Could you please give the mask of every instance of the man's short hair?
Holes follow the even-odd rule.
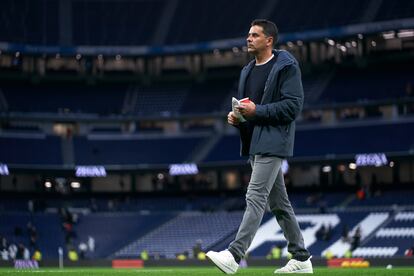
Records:
[[[266,36],[274,37],[273,38],[273,46],[274,48],[278,40],[278,29],[276,25],[276,24],[271,21],[264,19],[256,19],[252,21],[251,26],[256,26],[254,25],[261,26],[263,29],[263,31]]]

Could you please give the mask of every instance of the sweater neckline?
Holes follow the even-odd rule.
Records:
[[[256,62],[255,66],[261,66],[266,64],[271,60],[274,58],[274,54],[272,54],[272,56],[268,58],[265,62],[259,64],[257,63]]]

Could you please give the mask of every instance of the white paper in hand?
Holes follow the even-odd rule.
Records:
[[[246,120],[240,113],[236,107],[240,105],[239,99],[238,101],[236,98],[232,97],[232,110],[234,114],[236,117],[237,118],[238,118],[240,122],[245,122]]]

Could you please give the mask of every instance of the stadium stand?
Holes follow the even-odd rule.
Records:
[[[135,213],[127,213],[93,214],[83,215],[79,217],[79,221],[76,225],[77,237],[76,242],[87,241],[89,235],[95,238],[96,248],[95,252],[91,252],[88,257],[95,258],[105,258],[107,257],[120,248],[132,242],[136,236],[144,236],[148,233],[155,231],[160,227],[174,218],[173,214],[166,212],[166,213],[143,215]],[[139,255],[140,251],[134,251],[129,257],[136,257]],[[114,233],[122,233],[122,235],[118,235]],[[106,226],[111,225],[111,227]]]
[[[28,138],[25,133],[24,136],[15,136],[18,134],[13,134],[6,136],[3,134],[0,138],[0,142],[1,162],[12,164],[56,164],[54,165],[62,164],[62,159],[60,147],[60,138],[55,136],[47,136],[43,134],[36,134],[37,136],[32,136],[35,134],[30,134]]]
[[[143,116],[159,115],[167,117],[173,115],[177,115],[182,108],[183,105],[186,98],[189,93],[186,89],[180,89],[162,88],[158,89],[154,88],[152,89],[146,89],[137,91],[136,100],[135,106],[133,106],[131,113]]]
[[[297,56],[302,68],[306,103],[296,125],[295,156],[288,160],[290,168],[286,176],[286,185],[308,248],[315,257],[325,257],[328,251],[338,258],[350,253],[355,257],[392,258],[405,256],[407,248],[414,247],[413,163],[412,156],[414,151],[413,34],[412,24],[414,1],[373,0],[369,1],[345,0],[283,1],[265,0],[260,3],[244,0],[152,0],[74,0],[56,1],[4,0],[0,12],[0,234],[8,245],[21,243],[32,250],[39,246],[45,259],[56,260],[58,247],[78,249],[92,237],[97,245],[84,256],[91,259],[138,258],[141,251],[148,250],[151,259],[176,258],[177,254],[187,254],[192,258],[192,247],[200,240],[203,251],[224,249],[235,236],[245,207],[244,193],[250,177],[246,158],[239,155],[239,136],[236,129],[226,124],[226,116],[231,107],[231,97],[236,95],[239,71],[251,58],[242,45],[250,21],[254,18],[268,18],[276,22],[282,34],[280,49],[286,49]],[[286,241],[272,214],[266,212],[248,256],[264,258],[275,245],[282,248],[282,256],[287,257]],[[107,178],[75,176],[75,168],[82,165],[106,168]],[[382,164],[356,164],[356,154],[380,154],[389,159]],[[170,164],[194,165],[199,171],[194,175],[169,175]],[[28,225],[34,225],[38,235],[35,247],[27,234]],[[66,211],[72,215],[69,225],[63,215]]]
[[[376,17],[375,16],[375,21],[381,21],[390,20],[398,18],[408,18],[412,16],[412,13],[411,15],[410,10],[414,7],[412,2],[408,1],[407,2],[403,1],[402,5],[398,5],[393,1],[383,1],[379,7]]]
[[[18,43],[43,44],[57,45],[59,40],[59,31],[58,27],[59,17],[59,3],[54,1],[43,1],[39,4],[29,0],[25,0],[23,1],[7,1],[3,2],[3,8],[1,12],[2,23],[1,24],[2,41],[8,41]],[[19,20],[23,18],[25,20]]]
[[[259,8],[250,1],[241,1],[231,0],[223,2],[218,0],[195,3],[190,0],[173,1],[174,5],[165,0],[147,1],[82,1],[74,0],[66,3],[65,8],[70,9],[72,15],[71,26],[74,45],[149,45],[190,43],[245,36],[245,18],[266,17],[278,23],[281,30],[289,32],[337,27],[351,24],[390,20],[412,17],[413,4],[409,1],[402,1],[397,5],[393,0],[377,1],[336,1],[320,0],[310,3],[298,0],[286,2],[266,0]],[[18,1],[6,0],[2,14],[1,32],[4,41],[45,45],[58,45],[60,41],[58,28],[60,6],[55,0],[42,1],[40,5],[28,0],[24,1]],[[150,19],[167,15],[171,17],[165,38],[157,39],[151,31],[158,27]],[[237,18],[232,17],[235,6],[244,6]],[[215,15],[215,21],[208,20],[211,14]],[[23,12],[25,20],[18,19]],[[192,22],[192,28],[188,28],[188,22]],[[228,18],[232,18],[232,22],[228,25]],[[170,13],[163,11],[168,8]],[[120,17],[124,20],[114,20]],[[319,16],[322,12],[326,16]]]
[[[107,208],[111,197],[93,199],[93,203],[98,205],[95,213],[80,211],[91,209],[90,199],[72,199],[64,201],[60,199],[47,200],[47,210],[63,208],[62,202],[73,212],[79,212],[73,228],[75,245],[85,242],[90,235],[96,240],[96,248],[94,252],[88,252],[87,257],[92,258],[120,257],[129,258],[137,257],[142,250],[146,249],[152,257],[173,258],[179,253],[190,252],[197,240],[202,240],[202,250],[224,248],[228,240],[235,236],[242,215],[241,211],[229,211],[200,212],[206,208],[212,210],[218,205],[225,206],[222,198],[212,196],[195,198],[191,200],[180,197],[153,197],[147,198],[131,198],[126,201],[119,201],[112,210]],[[322,256],[329,247],[338,256],[350,248],[356,227],[360,225],[362,233],[360,244],[354,252],[355,256],[366,257],[371,256],[380,257],[403,256],[412,238],[413,217],[411,195],[403,190],[398,191],[387,191],[377,197],[376,210],[389,210],[391,205],[395,211],[371,211],[364,209],[363,201],[351,202],[350,207],[341,206],[350,193],[325,193],[319,200],[326,202],[326,212],[320,213],[318,208],[308,209],[319,205],[308,205],[307,199],[314,195],[308,193],[291,195],[291,200],[298,214],[298,220],[307,244],[315,256]],[[16,226],[24,229],[29,220],[35,225],[39,234],[38,245],[47,257],[55,256],[57,247],[63,245],[64,233],[59,215],[39,212],[32,214],[27,212],[27,199],[22,198],[18,200],[2,199],[0,207],[1,235],[5,236],[9,242],[21,242],[28,244],[27,236],[17,236],[12,232]],[[272,215],[268,212],[264,217],[261,226],[250,251],[250,256],[265,256],[274,245],[285,247],[286,243]],[[316,232],[323,225],[330,228],[329,238],[322,240],[317,239]],[[51,228],[55,234],[53,240],[45,236]],[[344,241],[344,229],[349,229],[348,241]],[[267,232],[270,226],[273,234]],[[114,232],[123,234],[114,236]],[[111,228],[104,226],[110,224]],[[231,197],[224,200],[230,201]]]
[[[414,82],[413,77],[409,68],[404,68],[404,65],[399,64],[398,66],[389,65],[385,68],[376,68],[360,70],[352,69],[348,69],[338,70],[318,100],[318,103],[323,104],[323,103],[364,102],[379,100],[395,99],[402,98],[407,96],[406,89],[407,85]]]
[[[37,245],[42,251],[45,257],[52,258],[56,258],[58,248],[64,245],[64,237],[61,228],[61,224],[59,216],[55,214],[31,214],[27,212],[18,212],[4,213],[2,212],[0,216],[0,235],[6,238],[9,244],[15,244],[22,243],[29,247],[29,235],[27,235],[27,226],[30,221],[36,228],[38,233],[38,240]]]
[[[72,1],[72,9],[76,11],[72,25],[74,32],[73,40],[76,45],[144,45],[151,44],[151,32],[154,28],[152,18],[160,18],[167,1],[159,0],[154,1],[124,1],[120,2],[116,1]],[[117,20],[120,18],[124,20]]]
[[[93,113],[102,115],[121,114],[126,92],[128,87],[124,85],[110,86],[86,86],[70,84],[66,86],[59,85],[34,85],[27,84],[23,85],[11,85],[3,86],[2,89],[7,102],[9,112],[15,112],[56,113]]]
[[[224,213],[217,212],[211,214],[183,213],[178,216],[161,227],[146,235],[115,253],[115,257],[129,257],[137,252],[140,252],[145,249],[152,253],[156,253],[167,258],[174,258],[176,254],[191,250],[197,240],[202,240],[202,248],[207,249],[237,230],[242,217],[242,212]]]
[[[371,238],[361,244],[361,247],[357,248],[353,253],[353,255],[363,257],[386,257],[398,255],[403,256],[406,250],[412,242],[413,233],[414,233],[412,226],[413,216],[413,212],[397,212],[389,222],[380,227],[380,228]]]
[[[364,198],[363,200],[359,200],[355,199],[355,200],[350,202],[350,206],[363,206],[388,205],[398,204],[403,205],[409,205],[413,203],[413,201],[409,199],[414,195],[414,191],[408,190],[408,189],[401,193],[401,191],[388,191],[383,194],[373,195],[370,197]]]
[[[140,139],[140,140],[118,136],[118,139],[108,138],[90,139],[86,137],[75,137],[74,140],[76,163],[80,165],[101,164],[165,164],[180,163],[185,162],[194,149],[203,139],[202,137],[186,137],[170,138]]]
[[[184,82],[168,85],[147,87],[133,84],[129,85],[76,85],[70,84],[64,87],[58,85],[40,85],[28,83],[24,85],[2,85],[1,89],[7,107],[5,112],[66,113],[87,113],[103,115],[109,115],[128,114],[142,116],[159,116],[168,117],[172,115],[199,114],[211,114],[215,112],[223,112],[229,109],[229,104],[231,97],[237,94],[235,87],[236,83],[232,77],[221,80],[210,80],[195,84]],[[404,63],[388,64],[370,68],[358,69],[340,68],[333,72],[324,71],[316,75],[305,73],[303,83],[306,98],[305,107],[310,108],[328,104],[359,103],[366,104],[381,101],[402,99],[412,97],[409,91],[410,87],[414,82],[409,65]]]
[[[330,127],[317,129],[314,127],[307,129],[297,129],[295,141],[295,156],[300,157],[323,156],[331,154],[338,155],[351,155],[360,153],[375,152],[395,152],[410,151],[413,146],[414,133],[412,131],[413,128],[412,123],[403,123],[399,124],[387,124],[352,126]],[[246,159],[239,156],[239,135],[224,135],[221,139],[209,153],[204,160],[205,162],[224,161],[237,161]],[[391,143],[392,137],[387,135],[392,132],[399,139],[399,143]],[[390,141],[385,137],[389,137]]]
[[[80,233],[76,241],[85,240],[89,235],[94,236],[99,246],[94,256],[104,257],[118,248],[123,244],[127,244],[129,239],[131,244],[114,254],[119,257],[134,257],[145,248],[152,254],[158,254],[163,257],[172,258],[177,254],[190,250],[197,239],[203,239],[203,248],[207,249],[236,232],[241,216],[241,212],[231,213],[215,213],[210,215],[202,214],[192,214],[187,212],[182,214],[174,219],[152,231],[148,231],[146,235],[144,229],[151,229],[152,224],[158,225],[168,217],[168,213],[162,216],[151,215],[145,219],[145,228],[143,226],[139,217],[134,216],[134,226],[130,222],[130,215],[126,214],[102,215],[93,215],[81,216],[76,228],[76,232]],[[347,224],[351,228],[371,213],[362,211],[357,213],[347,211],[338,213],[340,223],[333,225],[331,238],[327,241],[316,242],[313,236],[317,230],[331,215],[322,215],[300,214],[298,217],[301,227],[305,234],[305,239],[315,255],[323,254],[323,250],[332,246],[334,241],[340,241],[342,228]],[[410,240],[410,228],[389,228],[385,225],[376,230],[375,238],[366,242],[362,239],[360,251],[355,251],[355,255],[368,257],[369,253],[362,253],[365,248],[376,248],[374,254],[384,257],[383,250],[391,244],[400,249],[391,255],[403,255],[405,247]],[[275,240],[268,236],[269,242],[260,245],[251,252],[251,256],[264,256],[275,243],[284,246],[283,238],[276,235]],[[117,229],[123,233],[128,231],[123,228],[128,227],[130,234],[125,236],[118,236],[118,241],[113,235],[112,228],[110,233],[102,229],[102,223],[106,224],[112,218],[116,220]],[[208,235],[205,230],[211,231],[211,225],[218,225],[221,229],[214,229],[217,235]],[[264,225],[269,221],[275,220],[269,214],[264,220]],[[132,242],[132,237],[141,237],[138,241]],[[53,251],[42,246],[47,253]],[[41,229],[40,220],[36,220],[38,225]],[[363,231],[371,231],[363,227]],[[48,244],[48,248],[56,245]],[[183,236],[183,232],[188,234]],[[108,239],[109,234],[112,238]]]

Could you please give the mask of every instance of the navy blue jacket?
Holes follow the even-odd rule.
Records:
[[[246,131],[247,123],[243,123],[239,125],[241,140],[241,155],[269,155],[283,157],[293,156],[293,152],[295,129],[295,119],[300,114],[303,104],[304,97],[300,69],[297,61],[289,52],[282,50],[272,50],[277,59],[270,72],[265,85],[263,97],[261,103],[256,103],[256,115],[248,120],[254,127],[253,134]],[[238,93],[238,99],[244,98],[245,93],[246,80],[255,63],[255,60],[253,60],[242,69],[239,82]],[[249,135],[253,135],[250,137],[245,137]]]

